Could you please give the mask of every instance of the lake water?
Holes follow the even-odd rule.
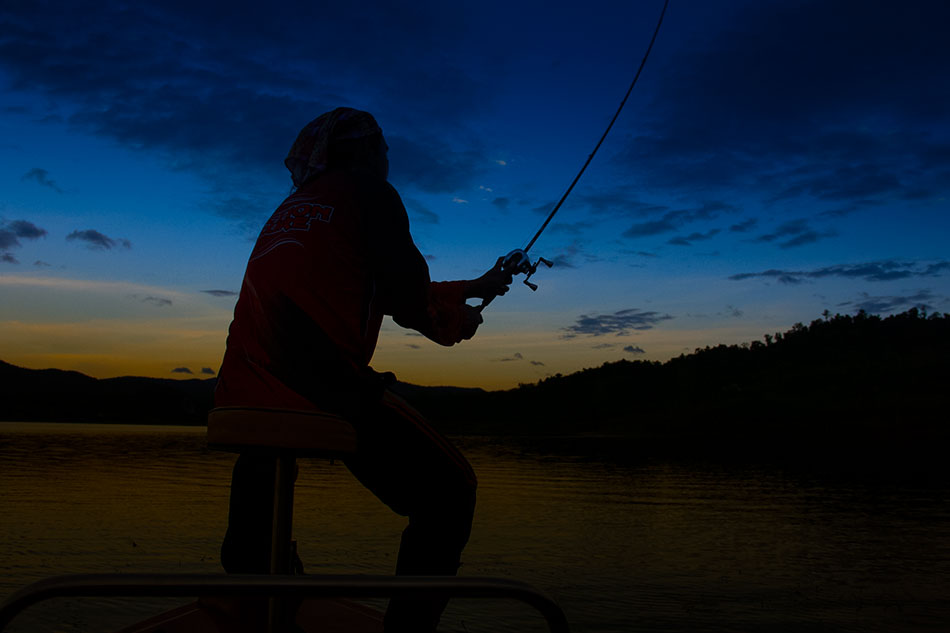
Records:
[[[665,459],[597,448],[618,447],[615,439],[556,447],[482,438],[456,438],[479,474],[479,499],[472,538],[464,556],[463,575],[507,577],[525,580],[552,595],[564,609],[574,631],[950,631],[950,478],[927,471],[888,473],[868,466],[840,467],[699,458]],[[233,454],[207,451],[201,428],[0,423],[0,598],[34,580],[69,572],[219,572],[217,552],[226,522],[228,488]],[[391,574],[403,522],[360,486],[340,463],[302,459],[296,499],[295,526],[300,552],[310,573]],[[107,631],[162,607],[169,601],[61,600],[32,608],[10,631]],[[447,631],[544,631],[543,621],[518,603],[469,601],[451,604],[442,622]]]

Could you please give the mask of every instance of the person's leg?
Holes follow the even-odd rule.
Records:
[[[455,575],[460,564],[461,553],[469,538],[475,503],[476,478],[471,466],[456,448],[401,399],[387,392],[376,412],[357,423],[359,438],[359,452],[345,462],[360,481],[394,511],[409,518],[409,524],[402,536],[396,570],[398,575]],[[434,631],[447,600],[392,600],[386,614],[385,625],[387,633],[401,631]]]

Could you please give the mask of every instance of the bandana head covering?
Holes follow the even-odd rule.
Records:
[[[370,113],[345,107],[339,107],[331,111],[323,114],[303,127],[284,162],[291,173],[294,185],[298,188],[327,170],[330,144],[342,140],[363,138],[377,133],[381,134],[381,129]]]

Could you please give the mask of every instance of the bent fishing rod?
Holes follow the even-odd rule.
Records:
[[[502,261],[502,271],[513,275],[523,273],[527,276],[522,282],[535,292],[539,286],[529,281],[531,276],[537,271],[538,266],[542,263],[548,267],[552,267],[554,263],[540,256],[532,265],[528,252],[557,213],[591,162],[619,116],[642,72],[655,42],[670,0],[665,0],[656,26],[649,44],[632,81],[613,117],[591,153],[565,192],[549,214],[539,229],[523,249],[514,249],[505,256]],[[495,297],[483,300],[478,309],[483,310]]]

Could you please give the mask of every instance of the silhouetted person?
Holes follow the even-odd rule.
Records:
[[[410,520],[401,541],[395,573],[413,575],[454,575],[470,533],[475,503],[476,477],[470,465],[457,449],[387,387],[393,374],[378,374],[369,367],[384,314],[446,347],[472,337],[482,320],[479,310],[465,304],[466,299],[504,295],[512,279],[498,264],[477,280],[431,283],[427,264],[411,239],[407,214],[395,189],[388,182],[388,149],[379,126],[369,113],[339,107],[318,117],[301,131],[285,162],[296,188],[264,226],[249,259],[215,393],[215,406],[253,406],[327,411],[345,416],[357,428],[359,452],[345,462],[354,475],[389,507]],[[234,466],[227,533],[222,548],[222,562],[228,573],[268,573],[274,460],[242,453]],[[385,616],[386,631],[433,631],[446,601],[420,603],[393,599]]]

